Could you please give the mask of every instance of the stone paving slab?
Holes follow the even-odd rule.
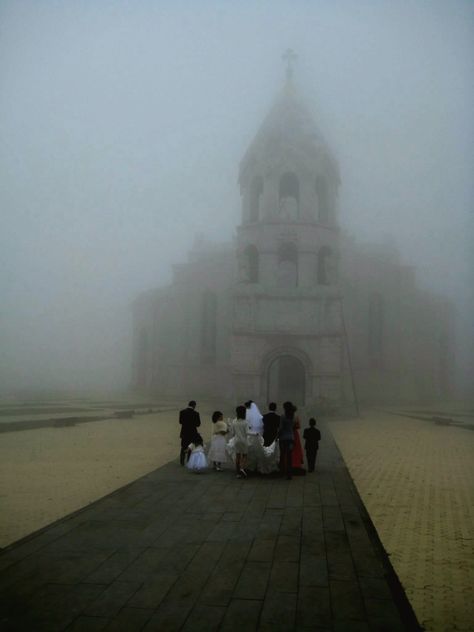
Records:
[[[420,629],[327,427],[323,429],[323,442],[316,473],[287,480],[279,477],[251,477],[247,480],[236,480],[231,470],[193,474],[173,462],[4,550],[0,556],[0,629],[41,631],[120,630],[246,631],[251,630],[399,631]]]

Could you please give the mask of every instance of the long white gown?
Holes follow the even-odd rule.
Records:
[[[225,463],[227,459],[226,454],[226,440],[225,436],[228,432],[228,427],[225,421],[219,419],[213,426],[213,432],[208,453],[208,460],[218,463]]]

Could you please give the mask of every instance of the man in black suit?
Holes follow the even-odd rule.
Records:
[[[181,465],[184,465],[185,456],[188,446],[193,440],[197,432],[197,428],[201,424],[199,412],[195,411],[196,403],[193,399],[189,403],[187,408],[180,411],[179,416],[179,422],[181,426],[180,436],[181,440],[181,444],[180,461]]]
[[[264,428],[263,432],[264,446],[270,446],[276,438],[279,427],[280,420],[280,416],[275,412],[277,407],[276,403],[273,402],[269,404],[269,412],[263,415],[263,426]]]

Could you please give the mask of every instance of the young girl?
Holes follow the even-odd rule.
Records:
[[[236,456],[236,468],[237,478],[247,478],[247,474],[244,468],[246,466],[248,447],[248,442],[247,435],[249,428],[248,423],[246,420],[246,406],[238,406],[236,409],[237,418],[232,422],[232,429],[234,437],[234,445]]]
[[[203,442],[202,437],[198,434],[196,434],[192,443],[188,447],[188,460],[186,466],[188,469],[197,473],[207,468],[207,460],[204,451]]]
[[[214,425],[213,430],[213,434],[208,455],[208,459],[213,461],[214,470],[218,471],[222,471],[221,464],[226,461],[226,443],[225,436],[228,431],[227,425],[223,418],[223,414],[219,411],[215,411],[212,416],[212,421]]]

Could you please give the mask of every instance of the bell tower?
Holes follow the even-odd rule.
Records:
[[[338,270],[339,252],[339,231],[337,217],[338,167],[328,147],[295,90],[293,75],[296,56],[290,49],[283,57],[286,63],[286,77],[284,87],[241,161],[239,179],[242,203],[241,223],[237,230],[237,245],[238,277],[233,289],[233,309],[231,345],[231,365],[237,399],[252,398],[261,402],[291,400],[298,405],[308,404],[320,397],[336,401],[341,399],[343,358]]]

